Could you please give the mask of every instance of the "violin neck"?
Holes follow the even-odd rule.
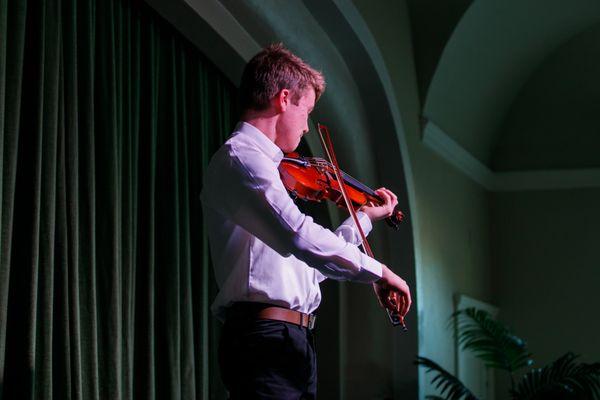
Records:
[[[370,188],[344,172],[342,172],[342,176],[347,184],[369,195],[378,198],[380,197]]]

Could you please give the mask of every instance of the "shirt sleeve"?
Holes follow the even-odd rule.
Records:
[[[373,282],[380,278],[382,273],[381,263],[361,252],[356,245],[357,234],[347,221],[342,224],[335,233],[315,223],[311,217],[302,213],[291,199],[281,181],[275,163],[264,154],[254,148],[229,145],[226,149],[226,156],[210,166],[218,168],[218,173],[209,171],[205,183],[206,187],[219,188],[219,193],[203,194],[203,201],[255,236],[283,256],[293,255],[318,271],[327,277],[338,280],[348,280],[367,283]]]
[[[362,244],[362,238],[356,227],[352,217],[350,216],[336,229],[335,234],[342,238],[348,242],[358,246]],[[364,234],[367,236],[372,229],[372,223],[368,215],[360,211],[356,214]],[[328,278],[317,270],[317,278],[319,283]]]
[[[362,244],[362,239],[356,227],[352,217],[350,216],[336,229],[335,233],[342,238],[347,241],[358,246]],[[365,236],[368,236],[372,228],[372,223],[370,219],[367,214],[361,211],[357,211],[357,216],[362,229]]]

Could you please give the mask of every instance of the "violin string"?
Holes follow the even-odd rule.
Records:
[[[356,189],[364,192],[371,196],[378,198],[380,197],[369,187],[363,184],[352,176],[345,172],[340,170],[345,182]],[[309,159],[308,160],[318,165],[323,164],[323,163],[333,169],[333,167],[331,163],[321,159],[314,157]]]

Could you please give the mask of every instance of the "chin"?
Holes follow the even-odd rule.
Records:
[[[297,150],[300,144],[300,140],[296,143],[295,144],[292,150],[291,150],[292,152]]]
[[[298,147],[298,145],[294,145],[296,146],[291,146],[284,148],[282,148],[282,152],[285,154],[294,152]]]

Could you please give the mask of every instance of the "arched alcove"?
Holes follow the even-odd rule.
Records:
[[[349,2],[317,1],[280,3],[259,1],[170,1],[150,0],[149,3],[191,40],[227,74],[233,82],[238,82],[244,62],[266,44],[280,41],[325,74],[328,86],[311,119],[328,125],[333,135],[340,162],[347,172],[371,186],[386,186],[396,192],[409,218],[399,232],[392,232],[382,224],[372,234],[375,254],[398,272],[415,288],[418,259],[413,238],[417,215],[409,206],[413,203],[412,182],[402,123],[386,71],[376,46],[360,16]],[[332,329],[328,334],[328,350],[336,356],[325,363],[332,369],[324,374],[325,382],[320,381],[321,393],[327,399],[329,394],[342,398],[364,398],[376,396],[416,397],[418,389],[417,370],[412,361],[417,353],[417,313],[413,311],[407,321],[411,331],[406,334],[391,328],[368,285],[336,284],[334,288],[326,288],[325,296],[334,296],[335,307],[328,307],[328,315],[320,314],[320,324]],[[321,154],[317,137],[309,134],[306,140],[314,153]],[[320,357],[327,353],[320,349]]]
[[[497,171],[559,169],[598,168],[600,164],[598,153],[600,146],[600,138],[597,117],[600,112],[600,76],[597,72],[600,68],[600,22],[583,31],[560,46],[541,63],[521,89],[510,108],[502,125],[495,144],[492,166]]]
[[[511,0],[499,2],[477,1],[472,4],[461,19],[447,43],[440,59],[427,94],[423,114],[468,152],[485,165],[490,166],[495,147],[499,140],[504,122],[513,104],[524,86],[547,58],[569,39],[600,21],[600,2],[580,0],[567,3],[559,0],[543,1],[533,0],[521,1]]]

